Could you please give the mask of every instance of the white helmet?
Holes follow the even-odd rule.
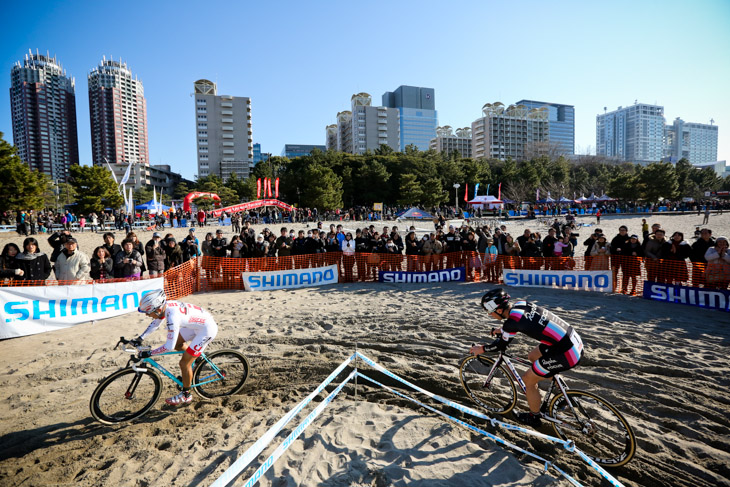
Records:
[[[138,311],[142,313],[147,314],[154,312],[160,309],[165,306],[167,299],[164,290],[160,290],[158,291],[153,291],[148,293],[143,296],[138,307]]]

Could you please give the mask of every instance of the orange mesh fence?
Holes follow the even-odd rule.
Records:
[[[354,255],[344,255],[340,252],[329,253],[257,258],[223,258],[206,256],[193,259],[165,272],[165,291],[172,300],[198,292],[232,289],[243,289],[242,272],[253,272],[286,270],[338,265],[339,282],[369,282],[378,281],[380,271],[433,271],[465,266],[467,281],[501,282],[504,269],[555,270],[613,270],[614,291],[640,295],[644,281],[650,281],[698,287],[727,288],[730,281],[730,264],[721,262],[706,264],[683,261],[645,259],[638,257],[616,256],[588,257],[529,257],[480,254],[476,252],[456,252],[425,256],[414,256],[398,254],[380,254],[358,253]],[[92,280],[78,281],[33,281],[11,280],[0,282],[0,286],[36,286],[92,283]],[[125,281],[127,279],[109,279],[101,282]]]

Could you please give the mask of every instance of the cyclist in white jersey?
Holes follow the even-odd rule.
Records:
[[[167,320],[167,340],[165,344],[148,352],[139,353],[141,357],[169,352],[173,350],[182,351],[185,343],[189,341],[189,345],[183,354],[179,363],[181,370],[183,389],[181,393],[173,397],[166,399],[166,403],[175,406],[192,402],[190,390],[192,379],[192,363],[201,353],[217,334],[218,328],[212,316],[204,309],[196,305],[172,300],[168,302],[164,291],[158,291],[144,294],[137,311],[155,319],[144,332],[131,342],[136,345],[140,345],[147,336],[160,327],[163,320]]]

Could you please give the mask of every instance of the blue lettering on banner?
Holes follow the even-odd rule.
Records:
[[[612,281],[610,271],[601,272],[591,271],[547,271],[511,270],[505,269],[503,280],[505,285],[509,286],[546,287],[558,287],[580,289],[591,289],[599,291],[610,291],[612,287]]]
[[[243,273],[244,285],[247,290],[272,290],[277,289],[319,285],[336,283],[338,280],[336,273],[336,265],[328,268],[316,268],[291,271],[274,271],[255,273]]]
[[[687,305],[730,312],[730,291],[719,289],[689,287],[685,286],[658,283],[645,280],[643,288],[643,297],[647,299],[665,302],[684,304]]]
[[[383,271],[379,272],[379,281],[387,283],[421,283],[438,282],[461,281],[466,281],[466,276],[465,267],[457,267],[459,268],[446,269],[438,271],[420,272]]]

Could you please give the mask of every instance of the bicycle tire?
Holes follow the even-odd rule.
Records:
[[[234,350],[223,349],[212,352],[206,356],[208,360],[200,359],[193,373],[194,384],[211,380],[220,377],[217,371],[211,366],[210,361],[224,374],[224,378],[199,385],[194,386],[193,390],[200,396],[207,399],[235,394],[242,389],[249,375],[249,365],[245,356],[239,352]]]
[[[161,395],[162,387],[160,376],[153,370],[136,371],[130,367],[115,372],[102,380],[92,394],[90,401],[90,410],[93,417],[98,421],[105,424],[115,424],[139,418],[148,412],[154,405]]]
[[[496,368],[489,384],[486,384],[486,377],[492,369],[495,363],[494,359],[481,356],[468,356],[461,361],[459,375],[462,386],[471,399],[483,408],[492,413],[503,415],[508,413],[515,407],[517,400],[517,391],[514,381],[502,364]]]
[[[620,412],[607,401],[591,393],[578,390],[568,390],[566,392],[574,406],[573,411],[568,407],[563,394],[559,394],[552,399],[548,409],[552,417],[563,422],[563,428],[559,423],[551,422],[553,428],[558,436],[565,440],[572,440],[577,447],[597,463],[605,467],[619,467],[625,465],[634,457],[636,450],[636,441],[634,433],[630,425]],[[591,430],[587,433],[583,431],[586,427]],[[582,417],[576,418],[576,412]]]

